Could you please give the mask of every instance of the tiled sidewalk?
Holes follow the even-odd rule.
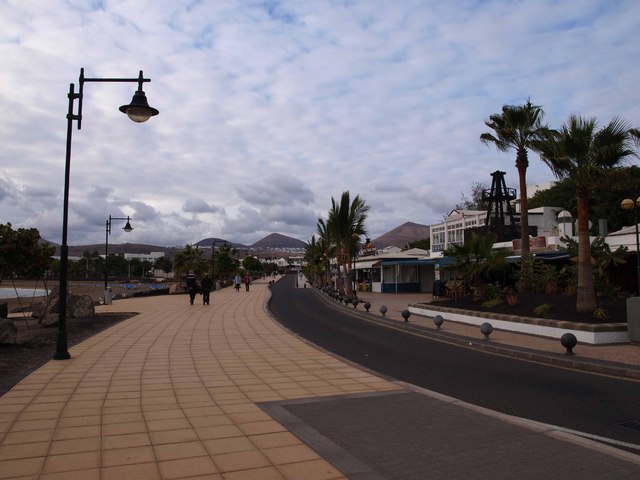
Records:
[[[0,398],[0,479],[82,480],[213,479],[294,479],[315,480],[348,478],[334,466],[336,447],[330,443],[326,457],[313,450],[260,407],[263,402],[293,401],[297,404],[330,399],[371,404],[367,394],[397,393],[410,387],[383,379],[319,350],[283,329],[266,312],[265,306],[269,293],[266,282],[257,282],[249,292],[226,289],[212,294],[210,306],[190,305],[186,296],[162,296],[118,301],[110,306],[99,306],[99,311],[136,311],[142,313],[111,328],[70,349],[72,360],[48,362]],[[460,455],[474,452],[489,425],[504,421],[511,425],[506,443],[523,438],[522,427],[527,431],[525,453],[547,444],[556,452],[554,436],[564,435],[546,427],[533,427],[527,422],[495,414],[431,392],[420,391],[439,405],[466,409],[462,417],[475,419],[478,427],[460,430],[473,437],[457,445]],[[452,425],[441,417],[441,410],[431,408],[405,413],[410,422],[419,416],[447,439]],[[452,460],[445,454],[437,458],[447,467],[440,478],[468,478],[470,463]],[[626,457],[619,452],[606,453],[613,467],[627,473],[640,466],[639,456]],[[596,457],[582,446],[571,452],[571,458],[582,463]],[[386,299],[391,319],[402,309],[403,298]],[[487,467],[489,478],[510,478],[512,467],[509,463],[500,473]],[[489,450],[498,448],[491,436],[483,440]],[[392,395],[382,404],[394,405]],[[387,416],[374,414],[384,424]]]
[[[119,324],[70,349],[72,360],[49,362],[0,398],[0,479],[67,479],[100,480],[200,478],[215,479],[334,479],[346,477],[256,406],[258,402],[350,393],[397,390],[398,386],[348,365],[292,336],[269,318],[264,307],[269,294],[266,284],[255,284],[249,293],[230,289],[213,293],[210,306],[190,305],[186,296],[164,296],[118,301],[100,311],[141,311],[140,315]]]

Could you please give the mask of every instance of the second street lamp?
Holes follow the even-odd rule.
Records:
[[[68,234],[69,194],[73,121],[77,122],[77,129],[81,130],[83,91],[85,82],[91,82],[138,83],[138,88],[135,93],[130,104],[121,106],[120,110],[136,123],[144,122],[152,116],[158,115],[158,110],[148,105],[143,89],[143,84],[151,80],[144,78],[142,70],[137,78],[85,78],[84,73],[84,68],[81,67],[79,81],[79,92],[75,93],[75,86],[72,82],[69,88],[68,103],[65,166],[63,204],[62,239],[60,250],[59,305],[59,316],[56,349],[52,359],[62,360],[71,358],[68,351],[66,318],[67,296],[68,250],[67,238]],[[78,112],[74,113],[74,104],[78,99]]]
[[[111,230],[112,220],[126,220],[126,225],[122,228],[126,233],[131,232],[133,228],[130,223],[130,217],[112,217],[111,214],[106,221],[105,234],[105,254],[104,277],[104,304],[107,305],[113,304],[112,303],[111,293],[108,288],[108,275],[109,271],[108,266],[108,241]]]
[[[621,208],[628,211],[633,210],[633,218],[635,229],[636,251],[637,275],[637,280],[636,291],[639,297],[640,295],[640,241],[638,225],[638,220],[637,211],[640,207],[640,196],[635,201],[629,198],[625,199],[621,202]]]

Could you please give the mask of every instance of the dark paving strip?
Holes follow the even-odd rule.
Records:
[[[640,466],[626,461],[478,413],[458,405],[406,390],[399,391],[327,397],[260,404],[262,408],[351,479],[364,480],[396,479],[400,480],[417,479],[504,479],[537,480],[541,478],[557,478],[583,480],[609,478],[638,480],[640,472]]]

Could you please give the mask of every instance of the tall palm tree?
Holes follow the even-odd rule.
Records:
[[[345,191],[342,195],[339,203],[332,197],[332,207],[330,211],[326,225],[328,231],[330,231],[335,245],[338,262],[344,274],[347,275],[350,270],[350,263],[358,249],[360,245],[360,237],[367,234],[365,223],[369,207],[364,200],[358,195],[351,201],[349,191]],[[353,293],[350,282],[346,282],[345,287],[348,296]]]
[[[541,158],[547,164],[558,179],[571,179],[576,184],[576,197],[578,224],[578,282],[576,308],[578,312],[590,312],[596,310],[596,302],[591,262],[591,245],[589,235],[589,211],[588,200],[591,190],[597,185],[607,180],[626,159],[633,156],[637,157],[632,144],[637,135],[637,130],[630,128],[628,123],[616,117],[608,125],[599,130],[596,119],[572,115],[559,131],[547,136],[546,140],[540,144]]]
[[[176,254],[174,258],[174,263],[176,274],[184,274],[190,270],[193,270],[197,273],[205,272],[210,262],[204,257],[204,252],[197,247],[194,248],[193,245],[187,244],[184,249]]]
[[[483,144],[487,145],[494,144],[499,151],[506,152],[510,150],[516,150],[516,158],[515,165],[518,172],[520,196],[520,216],[521,250],[522,268],[527,269],[531,267],[530,260],[528,210],[526,172],[529,165],[528,156],[528,150],[538,151],[536,146],[538,141],[549,132],[548,126],[541,124],[544,113],[541,107],[533,105],[529,99],[523,106],[503,105],[501,113],[493,114],[485,121],[485,125],[493,130],[494,134],[487,132],[481,134],[480,139]]]

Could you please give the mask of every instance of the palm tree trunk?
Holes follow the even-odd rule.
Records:
[[[524,278],[529,278],[532,265],[530,258],[529,228],[528,219],[528,201],[527,196],[526,173],[526,164],[523,166],[518,164],[518,169],[520,196],[520,217],[521,263],[521,270],[522,268]],[[521,289],[525,290],[529,290],[530,286],[525,283],[522,285]]]
[[[588,202],[586,189],[578,188],[576,193],[578,220],[578,279],[576,309],[579,312],[593,312],[596,307],[595,294],[591,262],[591,251],[588,220]]]

